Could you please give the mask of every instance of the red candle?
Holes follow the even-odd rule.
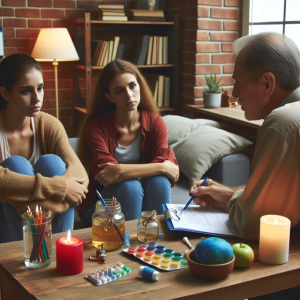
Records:
[[[58,274],[65,275],[75,275],[81,273],[83,270],[83,242],[80,238],[71,237],[70,229],[67,237],[61,237],[56,240],[56,269]]]

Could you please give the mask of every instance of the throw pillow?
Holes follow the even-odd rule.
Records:
[[[162,117],[164,121],[166,124],[168,131],[168,144],[169,146],[181,140],[187,136],[192,132],[196,130],[200,127],[206,126],[210,126],[218,128],[222,127],[221,123],[212,120],[202,119],[191,119],[180,116],[172,115],[167,115]]]
[[[179,165],[180,170],[188,177],[190,184],[194,183],[195,181],[200,180],[204,173],[215,163],[224,156],[240,151],[252,144],[252,142],[242,137],[224,130],[208,126],[204,126],[194,131],[183,139],[170,146],[172,147]]]

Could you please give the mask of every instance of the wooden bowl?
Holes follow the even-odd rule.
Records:
[[[208,279],[214,279],[214,280],[223,278],[227,276],[233,269],[234,267],[235,257],[234,253],[232,260],[226,263],[222,264],[214,264],[216,265],[208,264],[204,264],[198,263],[191,259],[194,249],[191,249],[187,254],[188,266],[190,270],[194,275],[202,277]]]

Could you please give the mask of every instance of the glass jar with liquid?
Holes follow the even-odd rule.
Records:
[[[95,248],[102,244],[105,247],[106,251],[111,251],[116,250],[120,248],[124,245],[125,231],[125,217],[121,210],[121,206],[115,197],[114,199],[104,199],[107,206],[105,207],[100,200],[96,203],[94,215],[93,213],[92,218],[92,243]]]
[[[144,242],[153,242],[157,240],[159,235],[159,224],[157,220],[156,219],[156,211],[146,211],[142,212],[141,217],[138,221],[137,226],[137,237],[139,241]]]

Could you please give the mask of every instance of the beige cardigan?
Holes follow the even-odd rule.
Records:
[[[66,185],[66,177],[85,178],[84,186],[88,187],[88,176],[83,166],[75,153],[69,143],[67,134],[61,122],[51,115],[41,112],[35,119],[36,130],[42,156],[43,154],[54,154],[60,157],[66,164],[66,173],[62,176],[55,176],[51,178],[44,177],[39,174],[32,176],[22,175],[10,171],[6,168],[0,167],[0,201],[12,204],[16,210],[19,216],[26,212],[28,205],[34,213],[36,204],[41,205],[43,211],[48,211],[51,207],[54,215],[56,213],[61,213],[65,211],[70,207],[71,203],[65,199]]]

